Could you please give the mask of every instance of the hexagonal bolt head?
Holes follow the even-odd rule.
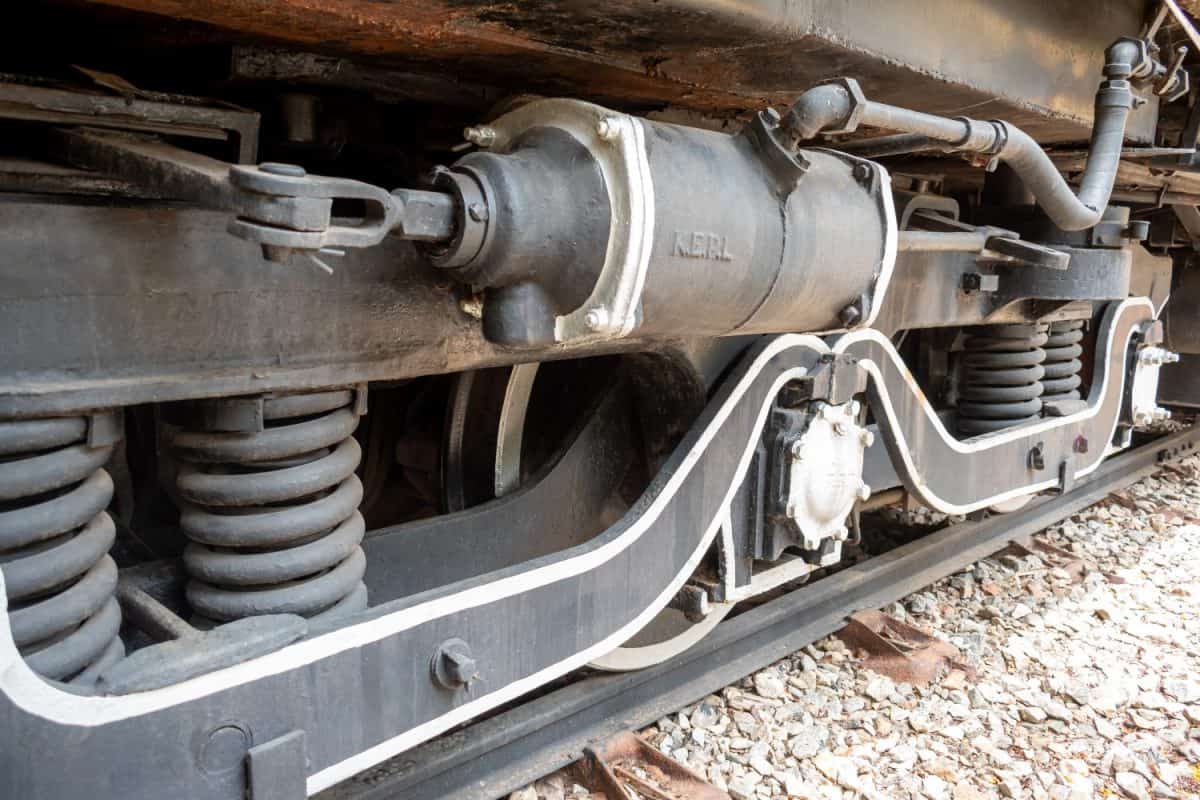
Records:
[[[460,685],[467,684],[478,675],[478,667],[476,661],[468,655],[456,652],[444,652],[443,657],[444,666],[447,677],[454,683]]]
[[[874,434],[870,431],[865,429],[860,431],[859,437],[861,445],[865,448],[870,448],[873,444],[875,440]]]
[[[478,664],[472,656],[469,646],[461,639],[451,639],[441,644],[432,658],[430,668],[431,676],[435,683],[444,688],[451,689],[467,686],[479,676]]]
[[[870,497],[872,493],[871,487],[868,484],[864,483],[859,488],[857,494],[858,499],[863,502],[867,501]]]
[[[798,438],[790,443],[788,450],[789,455],[795,460],[799,460],[802,458],[804,449],[802,439]]]

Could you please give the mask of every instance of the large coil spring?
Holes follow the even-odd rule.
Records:
[[[1084,320],[1071,320],[1051,323],[1045,349],[1044,376],[1042,381],[1044,390],[1042,397],[1043,404],[1062,401],[1078,400],[1082,397],[1079,389],[1081,382],[1080,373],[1082,366],[1081,360]]]
[[[255,433],[180,431],[173,440],[183,463],[176,482],[182,500],[181,527],[190,540],[183,557],[189,580],[186,595],[191,606],[201,617],[220,622],[264,614],[289,613],[313,618],[339,615],[366,608],[365,557],[360,545],[366,528],[358,508],[364,490],[355,472],[362,452],[352,434],[358,422],[351,390],[265,398],[263,405],[264,429]]]
[[[1042,401],[1045,352],[1043,348],[1049,338],[1044,325],[1003,325],[976,329],[966,339],[961,363],[958,410],[958,426],[961,433],[968,435],[983,434],[1020,424],[1038,418],[1042,408]]]
[[[115,597],[118,570],[108,552],[115,540],[115,523],[106,511],[113,497],[114,483],[103,467],[113,451],[113,445],[88,446],[89,421],[85,416],[0,422],[0,562],[9,603],[8,614],[13,640],[33,671],[49,678],[84,685],[93,684],[99,673],[125,655],[119,635],[121,612]]]

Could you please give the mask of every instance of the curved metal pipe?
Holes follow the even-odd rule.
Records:
[[[1014,170],[1053,222],[1063,230],[1083,230],[1096,225],[1108,203],[1115,181],[1128,116],[1134,99],[1128,78],[1144,73],[1146,57],[1137,40],[1121,39],[1106,49],[1105,79],[1098,88],[1089,155],[1077,196],[1040,146],[1020,128],[1004,122],[984,122],[963,117],[950,119],[864,99],[855,82],[847,80],[813,87],[796,100],[782,122],[798,140],[811,139],[821,132],[847,132],[862,124],[946,143],[949,151],[978,152],[994,156]]]

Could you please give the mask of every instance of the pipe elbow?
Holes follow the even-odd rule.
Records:
[[[853,110],[853,100],[846,88],[838,84],[822,84],[805,91],[791,106],[783,121],[784,127],[799,141],[807,140],[830,128],[840,128],[848,122]]]
[[[1074,193],[1040,145],[1021,129],[1014,126],[1006,126],[1006,143],[998,154],[998,158],[1013,169],[1047,215],[1057,227],[1067,231],[1082,230],[1092,227],[1100,220],[1104,208],[1095,208],[1086,204]]]
[[[1152,67],[1145,41],[1130,37],[1122,37],[1111,44],[1105,51],[1105,65],[1102,73],[1109,79],[1125,79],[1142,76]]]

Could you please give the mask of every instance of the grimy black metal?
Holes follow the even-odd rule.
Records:
[[[734,486],[739,483],[770,406],[782,385],[813,370],[829,348],[815,336],[787,335],[762,339],[748,351],[643,495],[616,524],[582,546],[369,609],[339,629],[318,634],[267,656],[168,688],[121,697],[77,697],[42,682],[18,659],[5,620],[0,628],[0,768],[4,797],[122,797],[146,785],[176,798],[241,798],[246,749],[298,730],[307,732],[308,791],[312,793],[580,666],[634,634],[686,580],[709,545]],[[884,369],[873,372],[872,403],[888,437],[901,431],[921,472],[907,478],[942,497],[959,498],[959,482],[952,473],[934,472],[939,437],[920,428],[925,410],[906,373]],[[1052,461],[1084,436],[1101,452],[1118,421],[1122,391],[1110,384],[1094,414],[1048,422],[1032,432],[1001,433],[991,444],[1009,460],[1044,440]],[[478,678],[458,690],[441,689],[430,677],[430,659],[449,638],[467,642],[478,667]],[[1130,330],[1149,315],[1144,303],[1129,301],[1111,307],[1099,341],[1116,343],[1106,351],[1110,368],[1123,360]],[[70,750],[78,763],[123,763],[127,767],[99,783],[93,770],[39,768],[40,759]],[[1019,489],[1037,479],[997,470],[990,483],[997,493]],[[860,365],[887,364],[886,352],[862,345]],[[852,352],[860,339],[851,334],[838,346]],[[131,762],[123,756],[133,747],[141,756]]]

